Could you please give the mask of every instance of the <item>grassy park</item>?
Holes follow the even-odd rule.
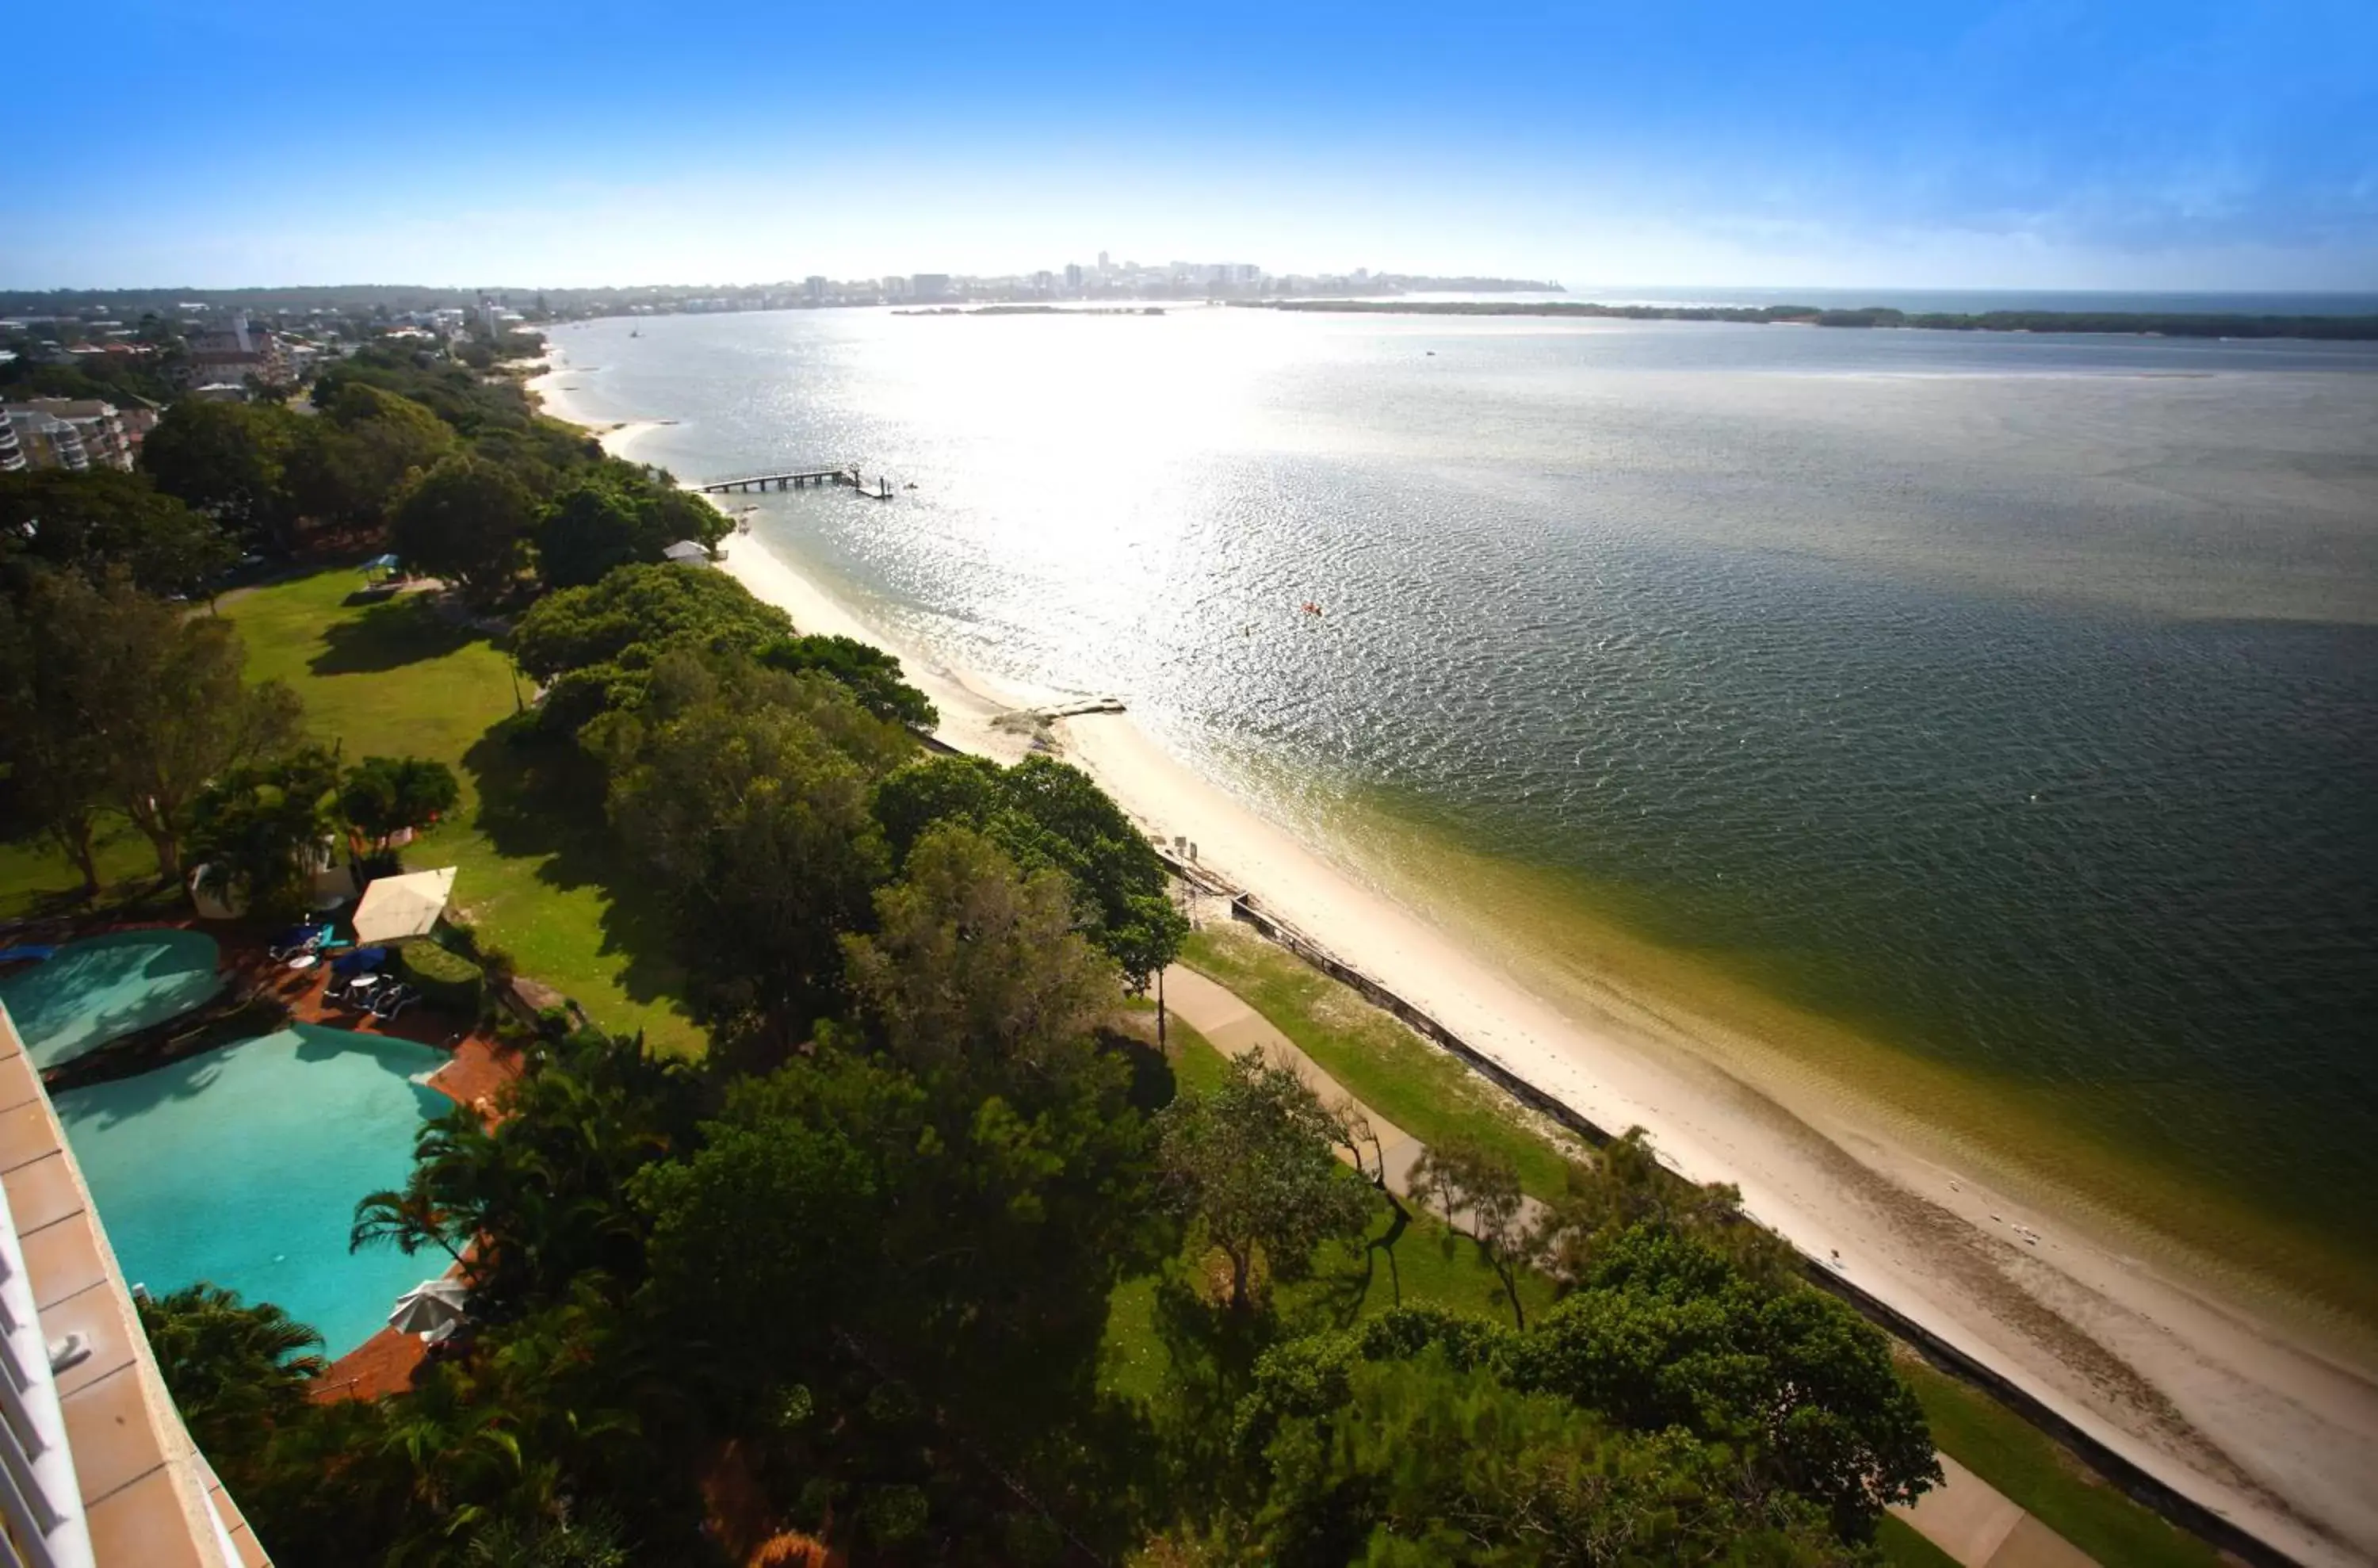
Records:
[[[443,618],[422,595],[356,603],[358,577],[333,568],[226,597],[219,611],[240,630],[252,680],[283,679],[304,700],[309,730],[353,760],[371,754],[415,754],[449,764],[462,786],[459,810],[402,851],[408,867],[457,866],[455,909],[514,958],[521,971],[573,997],[602,1028],[643,1032],[660,1048],[688,1055],[703,1050],[703,1036],[681,1008],[679,971],[667,958],[656,912],[637,899],[635,879],[619,874],[602,826],[599,784],[558,814],[550,790],[526,810],[534,757],[489,732],[517,709],[511,664],[485,634]],[[0,916],[29,913],[76,885],[65,859],[35,843],[0,848]],[[153,881],[154,860],[145,842],[126,829],[106,838],[101,863],[120,895]]]
[[[459,811],[404,851],[408,866],[456,865],[456,905],[491,941],[511,952],[522,971],[572,996],[604,1028],[626,1033],[640,1030],[665,1050],[696,1055],[704,1041],[678,1001],[679,973],[665,957],[655,913],[631,896],[636,881],[617,873],[601,823],[600,796],[571,802],[580,811],[558,817],[546,799],[534,812],[521,807],[532,779],[522,753],[488,731],[517,710],[510,661],[484,635],[442,618],[422,595],[356,606],[353,574],[330,570],[258,589],[222,606],[244,635],[252,679],[285,679],[306,701],[308,723],[322,739],[342,741],[348,756],[414,753],[454,766],[464,791]]]

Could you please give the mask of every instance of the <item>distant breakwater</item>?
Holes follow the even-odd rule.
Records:
[[[1868,329],[1891,328],[1964,332],[2153,335],[2210,339],[2295,339],[2357,342],[2378,341],[2378,315],[2324,316],[2182,312],[2084,312],[2011,310],[1978,313],[1908,312],[1882,306],[1835,309],[1791,304],[1757,307],[1616,305],[1566,301],[1422,301],[1316,299],[1231,303],[1234,308],[1301,312],[1570,318],[1801,325]]]

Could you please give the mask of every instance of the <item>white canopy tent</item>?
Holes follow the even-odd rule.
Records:
[[[450,867],[376,879],[366,889],[352,922],[359,947],[390,943],[426,935],[435,926],[449,899],[457,870]]]

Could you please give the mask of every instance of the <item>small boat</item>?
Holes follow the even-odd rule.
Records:
[[[1305,601],[1302,607],[1303,612],[1309,615],[1318,617],[1325,613],[1321,606],[1313,601]]]

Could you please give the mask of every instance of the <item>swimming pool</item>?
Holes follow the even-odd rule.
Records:
[[[114,933],[66,945],[52,957],[0,983],[0,993],[35,1065],[45,1069],[80,1055],[121,1035],[169,1019],[204,1002],[222,987],[216,940],[202,933],[168,928]]]
[[[330,1357],[353,1349],[382,1325],[397,1297],[450,1264],[442,1252],[405,1257],[391,1247],[350,1255],[346,1246],[355,1202],[369,1191],[404,1184],[419,1123],[452,1103],[419,1080],[446,1061],[444,1053],[408,1042],[302,1024],[129,1078],[61,1093],[55,1106],[126,1278],[161,1296],[203,1278],[251,1300],[270,1300],[322,1333]]]

